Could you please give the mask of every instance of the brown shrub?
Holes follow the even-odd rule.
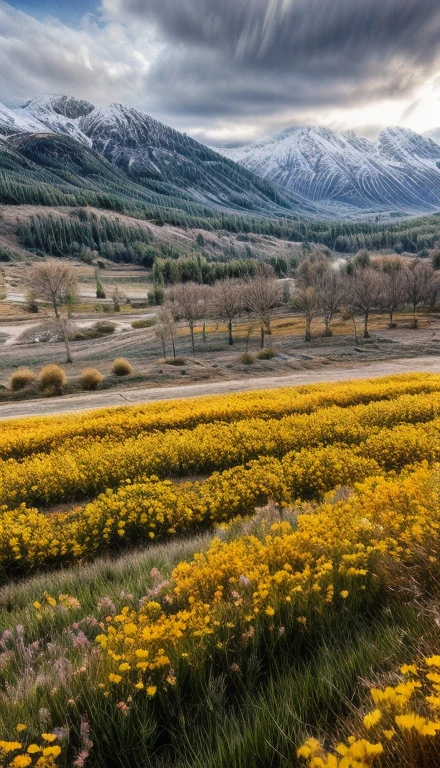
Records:
[[[87,368],[81,371],[81,378],[80,380],[82,389],[91,391],[92,390],[96,390],[99,384],[103,381],[104,377],[97,369],[93,368]]]
[[[275,357],[277,353],[271,348],[266,348],[262,350],[257,354],[257,358],[261,360],[269,360]]]
[[[243,364],[248,365],[255,363],[255,357],[248,353],[244,353],[240,358],[240,362]]]
[[[11,376],[10,381],[10,385],[13,392],[19,391],[34,383],[36,379],[36,375],[33,371],[28,368],[21,368],[15,372]]]
[[[167,359],[164,362],[169,365],[178,366],[183,366],[187,363],[186,362],[185,358],[181,357],[175,357]]]
[[[59,366],[55,364],[49,364],[40,371],[39,378],[39,385],[44,394],[49,396],[61,394],[67,382],[67,378],[63,369]]]
[[[120,376],[125,376],[134,373],[134,368],[128,360],[124,358],[118,358],[114,360],[112,367],[112,371],[115,375]]]

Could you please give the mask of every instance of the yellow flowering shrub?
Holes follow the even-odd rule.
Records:
[[[375,765],[423,765],[436,766],[440,757],[440,655],[435,655],[400,668],[401,681],[397,685],[371,689],[370,695],[375,708],[364,715],[358,734],[349,736],[347,741],[335,745],[331,751],[325,751],[321,743],[313,738],[307,740],[297,751],[298,757],[305,758],[307,768],[368,768]]]
[[[431,548],[439,533],[438,506],[440,498],[439,470],[425,466],[397,477],[387,478],[370,478],[358,485],[356,493],[346,500],[325,502],[315,510],[305,511],[298,516],[296,529],[287,522],[274,523],[264,537],[246,535],[225,543],[216,538],[206,553],[196,555],[192,563],[180,563],[173,572],[171,589],[161,600],[146,602],[139,611],[126,606],[118,615],[108,618],[108,629],[96,638],[108,657],[114,684],[125,683],[139,690],[148,685],[167,687],[180,663],[200,664],[216,649],[228,648],[232,652],[255,633],[271,626],[307,625],[308,620],[332,608],[352,610],[361,602],[373,600],[381,585],[378,574],[389,559],[408,565]]]
[[[215,473],[205,481],[178,484],[152,477],[141,482],[125,484],[115,491],[109,490],[84,507],[71,512],[48,515],[23,506],[13,511],[4,510],[0,517],[0,565],[4,568],[14,566],[23,569],[56,562],[71,561],[84,557],[90,558],[99,552],[131,541],[150,540],[189,531],[203,524],[227,520],[238,515],[251,514],[257,505],[266,503],[271,499],[285,505],[301,497],[319,496],[337,485],[352,483],[373,474],[380,474],[380,468],[373,458],[365,458],[342,446],[330,446],[286,455],[282,460],[265,457],[220,473]]]
[[[235,394],[174,401],[166,401],[138,406],[103,409],[91,412],[3,421],[0,437],[0,459],[21,458],[31,454],[49,452],[78,436],[95,439],[100,438],[119,440],[146,432],[193,428],[199,424],[217,422],[229,422],[250,418],[275,418],[290,414],[310,413],[319,408],[335,405],[345,407],[383,399],[390,400],[405,394],[423,394],[440,391],[440,375],[416,373],[384,377],[372,380],[302,386]]]
[[[49,504],[93,496],[128,479],[135,480],[152,474],[167,477],[206,473],[227,468],[263,456],[284,456],[287,452],[340,442],[349,445],[356,445],[374,437],[384,427],[390,428],[401,424],[403,430],[421,423],[432,423],[434,444],[426,458],[433,460],[440,457],[438,434],[439,423],[435,418],[440,412],[440,399],[436,393],[422,395],[402,395],[394,400],[387,400],[343,408],[334,406],[320,409],[313,413],[286,416],[278,419],[247,419],[231,423],[202,424],[192,429],[167,431],[163,434],[141,435],[124,440],[76,438],[61,448],[19,460],[11,459],[0,462],[0,496],[2,503],[12,509],[23,503],[28,505]]]
[[[16,566],[21,569],[93,556],[102,551],[132,541],[149,540],[190,530],[208,522],[220,522],[239,515],[251,514],[257,505],[273,500],[282,505],[301,499],[320,496],[339,485],[350,485],[371,475],[380,475],[384,469],[400,469],[403,465],[426,459],[431,462],[440,458],[440,420],[416,425],[407,424],[379,430],[374,440],[371,436],[359,444],[348,446],[337,443],[288,453],[281,459],[265,456],[221,473],[215,473],[204,482],[173,483],[153,476],[137,483],[128,482],[115,491],[109,489],[84,507],[65,513],[44,514],[23,505],[12,511],[4,509],[0,516],[0,565],[4,568]],[[395,448],[395,465],[388,448],[391,444]]]

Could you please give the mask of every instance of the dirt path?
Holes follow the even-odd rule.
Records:
[[[63,397],[51,400],[42,399],[17,403],[0,405],[0,420],[30,416],[45,415],[91,410],[99,408],[130,405],[166,400],[276,388],[314,383],[333,382],[415,372],[440,373],[440,356],[438,357],[422,357],[378,362],[356,366],[340,368],[326,368],[319,371],[307,371],[279,376],[251,377],[247,379],[208,382],[210,383],[158,388],[148,388],[128,389],[124,391],[109,391]]]

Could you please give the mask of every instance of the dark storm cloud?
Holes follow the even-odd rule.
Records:
[[[369,122],[358,109],[378,105],[384,100],[396,101],[395,123],[402,117],[413,121],[422,85],[434,81],[440,70],[440,0],[103,0],[98,16],[85,17],[75,29],[54,19],[38,20],[0,0],[0,100],[12,105],[45,91],[66,91],[94,102],[122,101],[209,142],[236,141],[273,132],[285,126],[339,120],[342,129],[346,115],[357,112],[356,121]],[[380,107],[369,112],[375,122],[381,121]]]
[[[299,109],[358,106],[386,98],[408,98],[435,69],[440,58],[440,0],[104,0],[104,11],[121,20],[131,19],[156,28],[165,47],[148,73],[146,88],[161,112],[216,118],[254,116]]]
[[[185,44],[219,51],[236,59],[244,66],[284,68],[289,61],[293,65],[315,58],[330,65],[343,60],[343,68],[349,68],[360,58],[382,57],[397,53],[413,56],[419,61],[430,62],[439,44],[440,20],[440,7],[437,0],[184,0],[109,0],[110,4],[121,13],[155,21],[159,23],[166,37]]]

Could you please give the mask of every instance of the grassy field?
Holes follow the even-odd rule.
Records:
[[[440,375],[412,374],[372,380],[307,386],[155,404],[74,415],[4,421],[0,437],[0,766],[194,768],[288,768],[357,768],[402,766],[435,768],[440,762],[440,519]]]

